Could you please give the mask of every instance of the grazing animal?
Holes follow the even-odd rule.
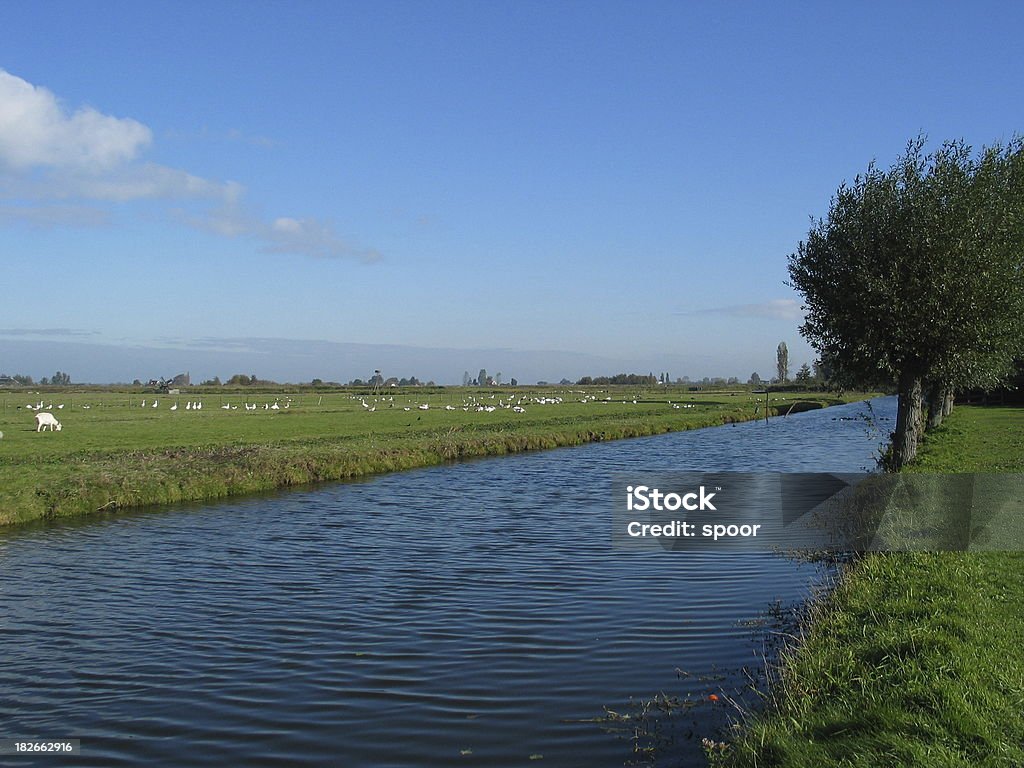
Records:
[[[49,427],[49,431],[53,431],[55,427],[57,431],[61,431],[62,426],[58,420],[49,412],[36,413],[37,428],[37,432],[42,431],[45,427]]]

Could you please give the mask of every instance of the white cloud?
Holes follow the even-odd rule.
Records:
[[[89,106],[70,112],[66,110],[53,93],[0,69],[0,196],[9,199],[39,201],[72,199],[105,202],[124,202],[143,199],[220,199],[230,203],[240,196],[240,185],[208,180],[182,170],[140,160],[140,153],[153,142],[150,129],[136,120],[106,115]]]
[[[83,170],[90,172],[102,171],[131,160],[152,140],[151,130],[135,120],[104,115],[89,106],[67,115],[53,93],[44,88],[35,86],[0,69],[0,162],[16,169],[43,167]]]
[[[380,257],[376,250],[355,248],[340,238],[328,222],[319,219],[282,217],[266,221],[249,212],[242,202],[244,189],[239,183],[210,180],[183,170],[141,160],[141,154],[153,141],[153,131],[136,120],[106,115],[89,106],[69,113],[53,93],[0,69],[0,200],[15,201],[15,205],[0,206],[0,225],[17,222],[38,226],[76,225],[108,223],[111,214],[99,205],[140,200],[185,201],[207,201],[215,206],[200,212],[169,211],[186,224],[225,237],[251,237],[261,244],[263,252],[330,258],[353,257],[373,262]],[[228,132],[231,140],[244,140],[242,132]]]

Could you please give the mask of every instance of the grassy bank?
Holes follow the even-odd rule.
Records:
[[[755,717],[717,762],[734,766],[1005,766],[1024,765],[1024,567],[1021,553],[888,553],[868,556],[849,568],[826,602],[814,608],[803,641],[785,656],[766,714]],[[957,408],[939,432],[929,436],[913,472],[1024,472],[1024,408]]]
[[[4,394],[0,409],[0,524],[189,500],[204,500],[301,484],[432,465],[456,459],[542,449],[732,423],[763,416],[764,397],[745,392],[693,393],[682,389],[562,388],[556,389],[393,391],[378,395],[338,392],[305,394],[257,393],[155,395],[145,393],[81,391]],[[771,412],[776,415],[854,400],[860,397],[788,393],[771,397]],[[35,432],[35,407],[40,406],[62,422],[61,432]]]

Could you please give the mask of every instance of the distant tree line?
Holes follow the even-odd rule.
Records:
[[[273,385],[277,383],[273,381],[260,379],[254,374],[247,375],[243,374],[235,374],[228,379],[224,384],[228,386],[250,386]]]
[[[334,381],[327,381],[320,378],[314,378],[307,384],[298,386],[329,387],[341,387],[345,386],[362,387],[417,387],[421,386],[428,387],[437,386],[434,381],[422,381],[417,376],[384,378],[380,371],[375,371],[374,375],[366,380],[356,378],[346,383]],[[273,380],[261,378],[254,374],[239,374],[231,375],[226,381],[222,381],[219,376],[215,376],[202,382],[199,386],[208,387],[265,387],[282,386],[280,382]],[[135,385],[141,385],[140,380],[135,380]],[[178,384],[177,378],[173,384]]]
[[[407,377],[390,377],[386,379],[382,377],[375,376],[366,381],[356,378],[348,383],[349,386],[417,387],[418,386],[436,386],[433,381],[423,382],[415,376]]]
[[[39,383],[43,386],[66,386],[71,384],[71,376],[65,372],[58,371],[51,377],[43,377]]]
[[[4,374],[0,374],[0,384],[11,386],[30,386],[35,384],[33,377],[28,375],[18,374],[11,376]],[[58,371],[51,377],[44,377],[39,381],[39,385],[44,386],[66,386],[72,383],[70,375],[65,372]]]
[[[598,377],[585,376],[579,379],[575,384],[584,386],[589,385],[625,385],[652,386],[658,383],[656,377],[652,374],[644,375],[632,373],[630,374],[621,373],[611,376],[596,376]]]
[[[803,363],[795,375],[792,381],[801,388],[826,388],[831,386],[827,366],[816,360],[813,364]],[[756,387],[770,385],[785,385],[789,383],[788,372],[789,368],[788,351],[785,342],[781,342],[777,349],[776,378],[769,380],[763,380],[757,372],[752,373],[747,382],[748,385]]]

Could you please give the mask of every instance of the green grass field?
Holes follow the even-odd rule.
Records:
[[[391,390],[375,395],[364,392],[191,392],[175,396],[105,391],[4,392],[0,400],[0,524],[177,501],[210,499],[286,486],[429,465],[451,460],[652,434],[747,420],[764,415],[764,396],[744,391],[705,393],[663,387],[645,390],[634,387],[522,387],[514,389]],[[777,414],[857,399],[858,395],[772,394],[771,412]],[[62,432],[36,432],[36,405],[62,422]]]
[[[1024,558],[1021,552],[899,552],[873,555],[861,559],[844,576],[826,601],[814,608],[803,640],[786,654],[770,694],[768,711],[749,720],[741,736],[722,752],[715,748],[713,763],[736,766],[811,768],[821,766],[1020,766],[1024,764]],[[926,441],[919,461],[905,472],[1024,472],[1024,408],[960,408]]]

